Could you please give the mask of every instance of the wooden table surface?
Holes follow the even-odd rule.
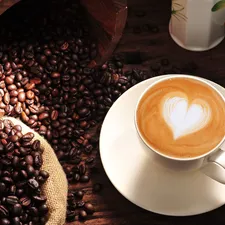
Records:
[[[127,25],[122,38],[116,50],[116,52],[122,55],[128,63],[135,63],[134,56],[139,64],[129,64],[125,66],[128,68],[141,68],[149,72],[149,67],[156,62],[158,62],[163,58],[168,58],[172,65],[183,68],[190,67],[196,67],[195,74],[199,76],[207,78],[216,82],[225,87],[225,41],[215,48],[209,51],[203,52],[192,52],[184,50],[175,44],[168,33],[168,26],[170,15],[170,8],[171,0],[128,0],[128,16]],[[86,193],[84,200],[89,201],[94,204],[97,211],[84,222],[75,222],[70,224],[78,225],[82,224],[91,225],[163,225],[220,225],[225,224],[225,206],[208,213],[196,216],[186,217],[172,217],[155,214],[144,210],[136,206],[124,198],[112,185],[106,175],[99,159],[96,172],[92,177],[92,181],[84,186]],[[97,194],[92,193],[92,186],[91,182],[104,184],[101,192]],[[155,33],[150,31],[146,31],[145,24],[155,25],[159,27],[159,32]],[[76,185],[74,188],[83,187]]]

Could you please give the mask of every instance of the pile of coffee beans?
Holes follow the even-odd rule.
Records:
[[[94,39],[94,35],[85,16],[85,12],[79,1],[71,0],[38,0],[40,1],[31,0],[22,2],[0,17],[0,115],[18,117],[30,127],[46,138],[53,148],[64,169],[69,183],[87,183],[90,179],[90,168],[95,167],[95,161],[98,156],[98,145],[99,133],[102,122],[107,112],[117,98],[128,89],[139,82],[148,78],[153,75],[159,75],[162,71],[161,67],[168,67],[169,61],[165,59],[161,62],[153,65],[150,73],[138,70],[124,71],[120,57],[115,56],[103,65],[93,68],[89,66],[98,53],[98,46]],[[68,206],[67,215],[68,221],[85,218],[94,211],[94,206],[82,200],[84,194],[83,190],[71,190],[68,195]],[[23,169],[20,176],[29,176],[28,172]],[[100,190],[102,185],[96,184],[94,189]],[[30,213],[35,217],[35,212]]]
[[[40,224],[45,224],[47,220],[48,208],[46,204],[46,197],[41,194],[41,186],[45,183],[49,176],[48,172],[41,170],[42,162],[42,154],[43,150],[41,149],[39,140],[34,140],[34,134],[30,132],[23,135],[22,127],[18,125],[14,125],[11,121],[6,119],[4,120],[0,120],[0,224],[3,225],[16,224],[14,225],[27,224],[31,225]]]
[[[84,17],[84,12],[79,2],[70,0],[58,1],[41,1],[37,2],[30,0],[26,6],[14,10],[12,15],[2,19],[0,42],[0,114],[18,117],[30,127],[46,138],[52,146],[65,171],[70,183],[87,183],[90,179],[90,168],[95,167],[95,160],[98,155],[98,141],[101,124],[107,112],[115,100],[125,91],[140,81],[146,79],[148,75],[138,70],[123,72],[123,64],[119,58],[115,57],[100,67],[90,68],[89,63],[97,56],[97,45],[92,37],[91,29]],[[82,201],[82,190],[71,190],[68,196],[68,208],[67,215],[68,221],[85,218],[94,211],[93,205]],[[99,190],[100,184],[93,189]]]

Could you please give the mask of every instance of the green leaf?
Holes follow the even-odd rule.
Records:
[[[211,11],[214,12],[219,10],[223,8],[225,8],[225,0],[222,0],[218,2],[212,7]]]

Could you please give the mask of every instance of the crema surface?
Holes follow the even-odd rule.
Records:
[[[148,144],[158,151],[169,156],[180,158],[185,158],[196,157],[204,154],[216,147],[221,141],[225,134],[225,104],[222,98],[216,91],[200,81],[187,78],[180,78],[178,77],[159,82],[145,93],[138,106],[137,113],[137,124],[142,135]]]

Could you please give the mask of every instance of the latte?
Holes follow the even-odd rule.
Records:
[[[223,99],[213,88],[198,80],[185,77],[172,77],[174,78],[164,80],[157,83],[144,94],[138,105],[136,113],[137,126],[143,138],[148,145],[157,151],[169,156],[180,158],[190,158],[199,156],[204,154],[215,148],[222,140],[225,134],[225,104]]]

